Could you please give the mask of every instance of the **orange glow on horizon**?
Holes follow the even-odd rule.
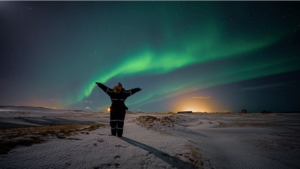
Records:
[[[110,112],[110,108],[108,108],[107,111]]]
[[[176,111],[185,111],[202,112],[209,112],[211,111],[211,107],[213,107],[213,103],[212,105],[211,100],[201,100],[188,98],[186,99],[180,99],[174,103],[172,104],[174,105],[172,109]]]

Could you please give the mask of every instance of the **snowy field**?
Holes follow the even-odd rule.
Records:
[[[160,113],[141,113],[127,112],[125,122],[123,138],[110,136],[109,113],[103,112],[93,112],[58,110],[34,107],[0,107],[0,169],[27,168],[80,168],[94,169],[107,168],[180,168],[249,169],[271,169],[300,168],[300,113],[282,114],[275,113],[271,114],[248,114],[226,113],[184,114]]]

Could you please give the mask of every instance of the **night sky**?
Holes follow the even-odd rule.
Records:
[[[195,111],[220,112],[226,111],[237,112],[245,108],[249,112],[258,112],[265,110],[274,112],[283,111],[300,111],[300,47],[300,2],[173,2],[0,2],[0,105],[31,106],[96,111],[104,111],[112,104],[109,98],[94,82],[100,82],[111,88],[121,82],[126,90],[140,86],[143,90],[128,98],[125,103],[131,111],[158,112],[189,110]]]

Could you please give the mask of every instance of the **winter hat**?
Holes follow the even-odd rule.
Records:
[[[114,89],[114,92],[118,94],[123,90],[124,92],[125,88],[124,90],[123,86],[121,90],[118,89],[119,84],[121,86],[123,85],[119,82],[118,81],[118,86],[114,86],[113,91]]]

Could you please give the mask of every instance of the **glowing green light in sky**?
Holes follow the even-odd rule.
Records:
[[[227,42],[217,29],[213,33],[211,30],[210,34],[195,34],[197,38],[183,40],[188,43],[175,43],[173,44],[179,48],[171,48],[168,50],[158,50],[146,48],[135,54],[130,54],[124,57],[125,59],[118,65],[112,66],[112,68],[105,73],[99,73],[98,77],[94,77],[88,85],[84,88],[82,93],[77,96],[76,100],[72,100],[71,102],[77,102],[89,96],[95,87],[95,82],[105,83],[110,79],[114,77],[120,77],[137,74],[160,74],[167,73],[176,69],[191,65],[237,56],[237,55],[257,50],[268,46],[276,42],[282,38],[283,34],[275,36],[272,38],[268,38],[244,39],[231,42]],[[146,100],[155,94],[147,95],[143,100]],[[176,90],[182,87],[175,88]],[[251,66],[247,69],[251,69]],[[167,92],[169,90],[163,90]],[[221,84],[220,82],[216,84]]]
[[[235,82],[265,76],[286,72],[295,70],[299,69],[298,65],[289,63],[289,61],[282,61],[275,59],[272,61],[265,60],[260,64],[247,63],[249,64],[239,64],[226,71],[219,71],[218,74],[214,74],[208,73],[207,76],[199,79],[191,79],[187,82],[183,84],[179,85],[175,88],[170,89],[168,85],[161,86],[161,90],[152,93],[145,98],[132,103],[130,104],[136,104],[140,106],[145,104],[170,98],[194,91],[213,86]]]

